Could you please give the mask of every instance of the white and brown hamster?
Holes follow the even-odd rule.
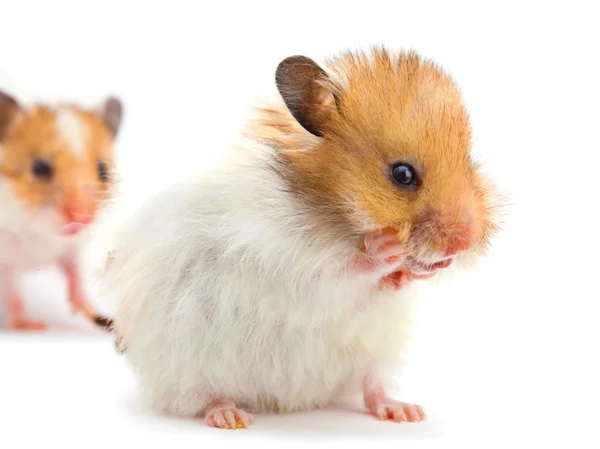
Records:
[[[287,57],[276,67],[274,101],[257,106],[254,116],[222,164],[198,177],[166,189],[147,203],[116,234],[113,257],[104,280],[106,291],[116,302],[114,325],[118,345],[130,364],[148,404],[165,413],[182,416],[203,415],[207,424],[221,428],[248,427],[254,413],[299,411],[327,406],[342,392],[362,394],[366,408],[379,419],[415,422],[425,419],[423,408],[388,397],[385,386],[393,366],[401,366],[410,338],[410,324],[417,283],[454,264],[483,255],[496,229],[492,186],[472,159],[470,122],[455,82],[439,66],[413,52],[393,52],[381,47],[341,54],[320,64],[304,56]]]
[[[0,90],[0,294],[6,302],[10,327],[14,329],[45,329],[45,323],[32,320],[24,305],[16,283],[20,276],[29,271],[59,266],[67,277],[69,300],[74,312],[80,312],[100,326],[110,326],[110,320],[98,314],[94,306],[88,299],[82,284],[78,258],[79,251],[86,238],[86,232],[104,201],[108,199],[114,162],[113,153],[113,142],[119,131],[123,109],[122,103],[117,98],[109,97],[97,108],[85,108],[69,104],[47,105],[42,104],[22,105],[12,96]]]

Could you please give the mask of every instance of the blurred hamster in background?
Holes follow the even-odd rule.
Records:
[[[217,168],[161,192],[115,233],[113,257],[104,276],[105,293],[116,300],[114,327],[118,348],[130,362],[147,404],[165,413],[181,416],[203,415],[208,426],[231,429],[249,426],[253,413],[298,411],[327,406],[343,392],[362,394],[365,407],[380,420],[417,422],[425,419],[424,409],[389,397],[385,390],[393,366],[403,364],[409,339],[417,282],[474,261],[485,252],[498,226],[496,213],[501,206],[494,187],[471,157],[471,125],[457,85],[439,66],[415,53],[374,48],[364,52],[345,52],[320,64],[305,56],[289,56],[278,65],[275,75],[276,97],[257,108],[241,139]]]
[[[121,101],[109,96],[97,109],[87,109],[70,104],[50,105],[38,104],[23,106],[9,94],[0,91],[0,297],[4,298],[8,312],[9,326],[13,329],[44,329],[44,323],[33,321],[29,318],[17,287],[18,278],[26,272],[57,265],[61,268],[68,280],[68,297],[74,313],[79,312],[100,326],[108,326],[110,321],[99,315],[88,299],[82,285],[78,259],[80,249],[86,238],[86,230],[93,221],[103,202],[108,199],[113,167],[113,143],[119,131],[123,110]]]

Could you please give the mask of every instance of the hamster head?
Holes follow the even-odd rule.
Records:
[[[111,97],[105,100],[100,107],[94,110],[68,105],[52,107],[38,105],[28,108],[23,107],[11,96],[0,91],[0,175],[5,179],[32,219],[47,219],[60,235],[73,235],[93,221],[100,203],[108,197],[113,167],[113,142],[118,133],[122,114],[122,106],[119,100]]]
[[[478,254],[485,250],[496,227],[492,214],[495,207],[492,183],[487,180],[471,157],[471,130],[468,115],[459,90],[449,75],[436,65],[412,52],[393,54],[382,48],[362,53],[345,53],[330,59],[322,67],[307,57],[293,56],[281,61],[276,72],[276,83],[289,120],[270,112],[271,138],[285,162],[290,183],[295,191],[311,204],[326,227],[348,236],[359,236],[374,229],[393,228],[407,248],[409,269],[417,275],[448,266],[456,257]]]

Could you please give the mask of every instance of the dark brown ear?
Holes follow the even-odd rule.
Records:
[[[319,65],[309,58],[302,56],[291,56],[280,62],[277,68],[275,79],[278,90],[290,112],[302,127],[314,135],[322,137],[324,125],[336,108],[336,101],[333,92],[321,82],[328,80],[328,75]]]
[[[19,111],[20,107],[17,101],[11,96],[1,91],[0,92],[0,141],[2,141],[4,137],[5,133],[14,117],[17,112]]]
[[[117,136],[120,129],[121,121],[122,121],[123,109],[122,103],[115,97],[110,96],[103,103],[99,109],[98,113],[106,125],[109,129],[113,136],[113,140]]]

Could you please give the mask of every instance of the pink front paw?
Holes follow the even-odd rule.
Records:
[[[379,290],[389,290],[387,289],[399,290],[405,286],[410,282],[412,278],[410,274],[406,271],[398,270],[382,278],[378,286]]]
[[[401,269],[393,272],[388,275],[384,276],[381,280],[378,286],[379,289],[382,290],[390,289],[399,290],[404,287],[411,282],[417,280],[425,280],[433,277],[438,273],[434,272],[428,274],[418,275],[413,274],[409,271],[405,269]]]
[[[405,251],[398,239],[396,231],[390,228],[375,231],[366,235],[360,249],[360,253],[352,261],[350,265],[353,271],[360,273],[369,273],[377,270],[382,267],[388,266],[397,265],[405,258]]]
[[[404,258],[406,251],[398,239],[397,231],[390,228],[384,228],[384,229],[373,232],[366,236],[364,242],[364,248],[365,253],[381,262],[389,264],[395,264]]]

